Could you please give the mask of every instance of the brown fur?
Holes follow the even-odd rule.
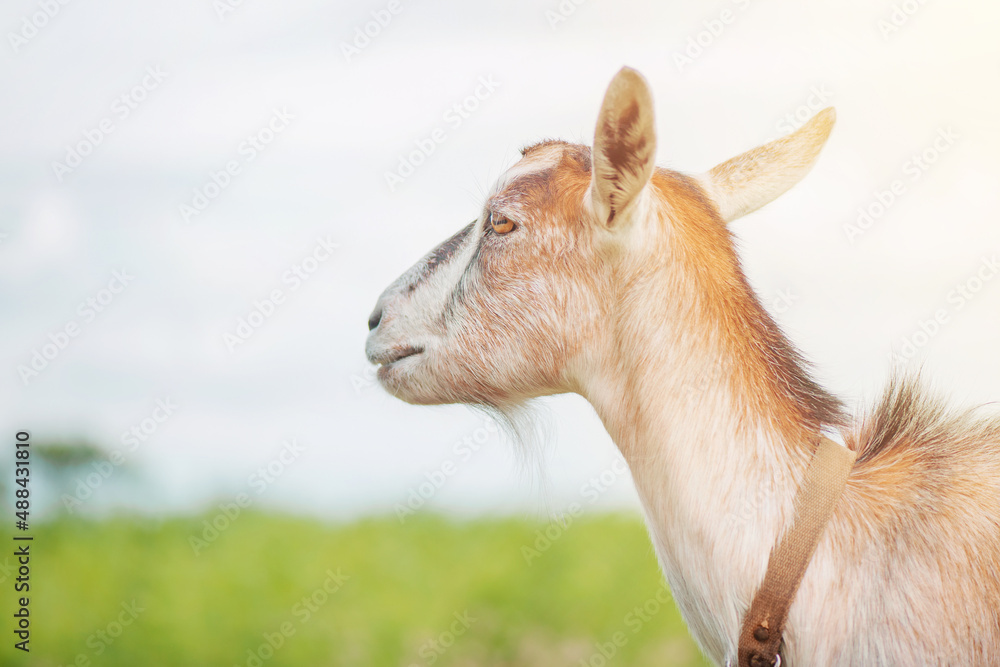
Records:
[[[701,312],[705,319],[698,327],[720,331],[733,364],[742,370],[734,379],[741,384],[733,389],[739,394],[750,398],[749,406],[754,414],[765,415],[792,440],[804,440],[805,433],[816,432],[822,425],[839,425],[845,421],[842,403],[824,390],[808,375],[804,361],[760,303],[743,273],[730,232],[714,207],[694,180],[681,174],[658,168],[652,183],[658,196],[667,203],[671,212],[670,228],[676,233],[677,260],[685,263],[685,272],[697,281],[696,291],[703,299]]]

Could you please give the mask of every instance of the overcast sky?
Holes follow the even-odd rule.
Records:
[[[649,79],[656,100],[659,164],[696,173],[790,129],[824,106],[837,106],[838,126],[812,174],[782,199],[734,224],[750,278],[790,336],[816,364],[818,378],[852,404],[875,393],[889,370],[889,356],[905,352],[960,403],[1000,400],[1000,277],[976,283],[1000,250],[997,122],[1000,5],[986,2],[701,2],[515,1],[489,7],[460,2],[178,1],[170,3],[7,1],[0,13],[5,38],[0,50],[0,351],[0,434],[28,428],[37,441],[80,437],[121,452],[137,471],[125,499],[136,507],[192,510],[251,488],[256,503],[335,517],[390,511],[450,461],[455,471],[423,507],[456,512],[550,513],[584,497],[582,487],[614,462],[615,449],[587,404],[577,396],[547,400],[546,493],[521,470],[509,447],[465,407],[412,408],[375,387],[363,351],[367,317],[380,291],[425,252],[476,216],[484,192],[525,144],[549,136],[590,143],[603,90],[621,65],[635,66]],[[635,506],[630,480],[615,475],[594,506]],[[256,307],[270,313],[245,341],[229,338]],[[107,506],[122,488],[109,482],[86,501],[90,509]],[[435,148],[410,175],[399,163],[430,140]],[[260,488],[254,471],[269,464],[282,472]],[[860,208],[876,213],[864,229],[856,226]],[[121,438],[135,426],[143,437]]]

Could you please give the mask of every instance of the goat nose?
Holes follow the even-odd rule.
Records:
[[[369,331],[374,330],[379,324],[382,317],[383,311],[382,306],[377,306],[370,316],[368,320],[368,325]]]

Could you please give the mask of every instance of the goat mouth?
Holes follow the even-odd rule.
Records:
[[[407,347],[397,348],[387,351],[383,357],[374,361],[383,367],[386,367],[403,359],[411,357],[425,352],[423,347],[405,346]]]

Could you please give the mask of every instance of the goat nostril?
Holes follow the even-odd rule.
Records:
[[[370,331],[375,329],[379,324],[382,317],[383,310],[381,307],[377,307],[370,316],[368,320],[368,327]]]

